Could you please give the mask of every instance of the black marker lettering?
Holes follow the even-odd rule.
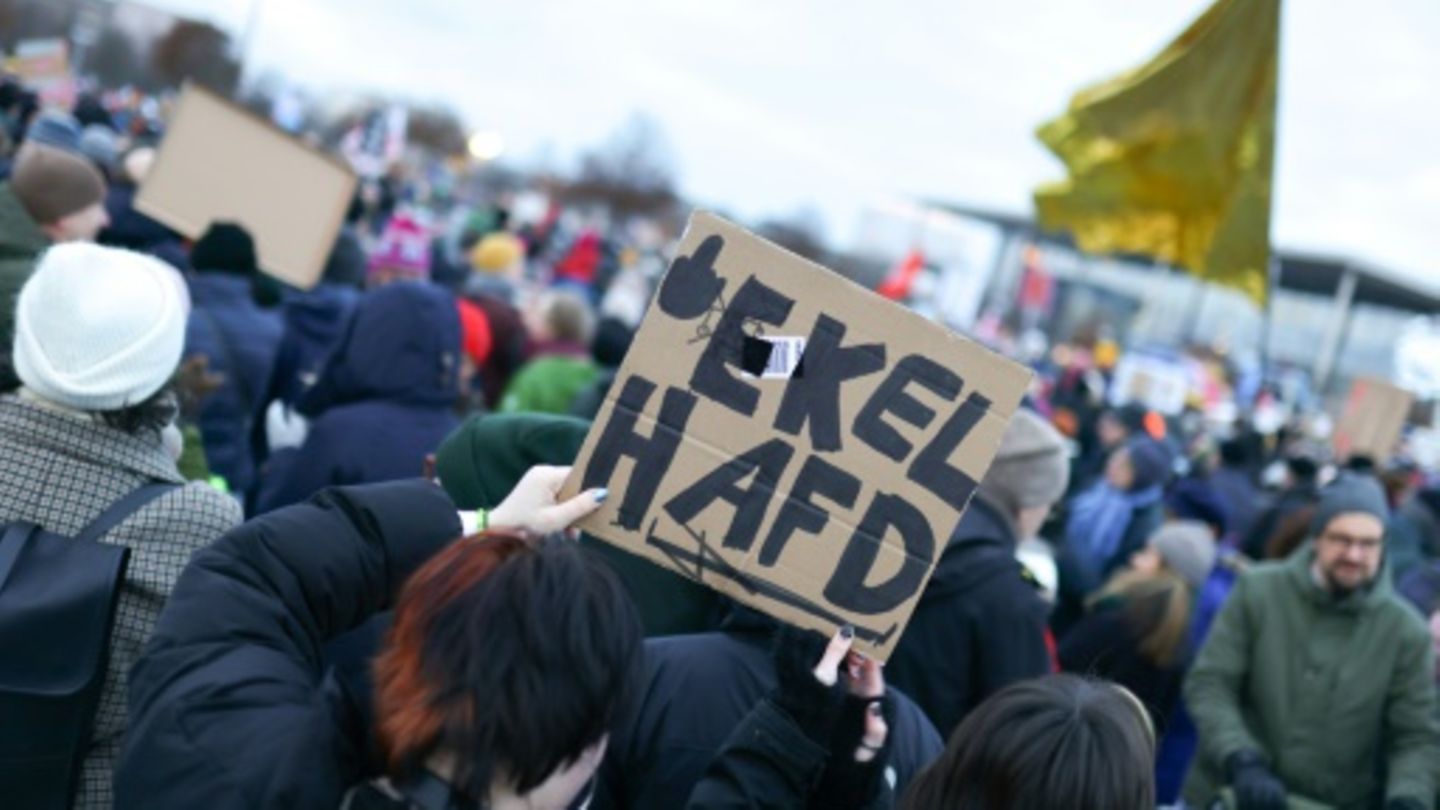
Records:
[[[686,390],[667,388],[657,424],[648,439],[635,432],[637,417],[642,413],[656,387],[654,383],[636,374],[626,381],[583,476],[583,489],[608,486],[620,457],[627,456],[634,460],[634,468],[618,513],[618,524],[629,530],[638,530],[674,457],[697,398]]]
[[[723,540],[723,547],[745,551],[752,546],[780,478],[794,453],[794,449],[781,439],[771,439],[724,464],[670,500],[664,508],[673,520],[685,526],[718,499],[727,501],[736,508],[736,513]],[[738,483],[754,472],[754,481],[747,487],[741,488]]]
[[[964,510],[977,485],[975,480],[948,462],[951,456],[989,409],[991,402],[979,392],[971,392],[930,443],[922,449],[909,469],[907,477],[933,493],[958,512]]]
[[[868,615],[883,614],[901,604],[920,588],[935,554],[935,540],[929,523],[919,509],[901,497],[881,492],[877,494],[860,525],[846,547],[835,571],[824,589],[825,598],[838,608]],[[903,545],[903,562],[899,571],[887,580],[877,585],[867,585],[865,581],[873,569],[884,543],[885,536],[891,527],[898,529]]]
[[[882,418],[887,411],[903,421],[922,429],[928,426],[935,416],[935,412],[907,393],[905,389],[913,380],[944,399],[953,401],[959,394],[962,384],[959,377],[947,369],[920,355],[909,355],[901,360],[876,390],[857,416],[852,429],[853,434],[878,452],[895,461],[903,461],[914,447],[904,437]]]
[[[794,533],[800,530],[814,535],[820,533],[829,520],[829,513],[813,503],[812,498],[818,494],[847,509],[852,508],[859,494],[861,485],[856,477],[828,462],[823,457],[811,455],[801,470],[789,498],[783,504],[775,521],[762,546],[758,559],[761,566],[773,566]]]
[[[788,382],[775,424],[776,429],[796,436],[808,418],[812,447],[817,451],[837,451],[841,449],[839,400],[841,383],[874,373],[884,368],[886,352],[883,344],[868,344],[839,348],[847,329],[846,324],[821,314],[807,341],[803,357],[805,375],[793,376]]]

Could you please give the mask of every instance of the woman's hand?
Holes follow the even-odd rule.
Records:
[[[570,472],[571,467],[537,466],[528,470],[504,501],[488,513],[488,526],[490,530],[514,533],[529,537],[537,537],[565,530],[575,523],[596,511],[609,494],[605,489],[589,490],[563,502],[558,502],[558,495]]]

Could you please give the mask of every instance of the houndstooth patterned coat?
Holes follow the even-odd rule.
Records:
[[[76,534],[112,503],[145,483],[184,481],[154,434],[133,436],[104,425],[83,414],[57,411],[13,396],[0,397],[0,523],[22,519],[64,536]],[[154,500],[111,531],[102,540],[131,548],[129,568],[119,601],[105,684],[100,702],[92,746],[85,760],[75,808],[109,808],[112,803],[111,774],[126,724],[127,674],[138,658],[171,589],[193,551],[208,544],[243,521],[241,509],[233,499],[202,484],[191,484]]]

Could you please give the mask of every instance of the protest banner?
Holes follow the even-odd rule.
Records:
[[[213,222],[238,222],[254,237],[261,268],[273,277],[305,290],[317,284],[353,196],[357,180],[350,167],[288,135],[268,121],[194,84],[185,87],[157,156],[136,197],[135,208],[190,238],[199,238]]]
[[[1191,390],[1191,375],[1185,364],[1178,360],[1135,352],[1131,352],[1121,358],[1115,368],[1109,395],[1110,404],[1117,407],[1135,403],[1168,416],[1177,416],[1182,413]]]
[[[1029,370],[711,214],[696,213],[575,464],[565,492],[607,486],[610,498],[580,528],[789,623],[830,633],[843,623],[854,625],[858,648],[882,660],[892,652],[930,574],[984,473],[1031,377]]]
[[[1408,391],[1378,379],[1360,378],[1353,382],[1333,438],[1333,447],[1337,456],[1342,460],[1355,456],[1367,456],[1382,464],[1395,453],[1413,402],[1413,395]]]
[[[25,39],[16,45],[13,56],[6,60],[5,71],[18,77],[24,85],[35,90],[43,106],[53,106],[68,109],[74,105],[77,94],[76,82],[70,67],[70,55],[68,43],[62,38]]]

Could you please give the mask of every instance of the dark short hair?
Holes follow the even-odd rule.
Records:
[[[985,701],[956,729],[943,756],[915,780],[900,806],[905,810],[993,810],[997,808],[1024,808],[1028,810],[1151,810],[1154,806],[1154,736],[1143,709],[1133,698],[1114,685],[1071,675],[1054,675],[1013,685]]]
[[[533,546],[508,536],[483,536],[456,541],[414,574],[403,588],[384,650],[376,661],[377,725],[392,776],[416,774],[432,754],[445,751],[457,764],[451,785],[476,800],[485,799],[498,772],[522,795],[545,781],[554,771],[573,762],[608,733],[638,687],[643,673],[642,630],[639,617],[626,592],[608,569],[563,539],[550,539]]]
[[[1223,464],[1230,467],[1238,467],[1246,465],[1250,459],[1250,449],[1243,439],[1236,437],[1221,442],[1219,446],[1219,455]]]
[[[95,417],[103,424],[134,436],[143,432],[160,432],[173,421],[178,413],[178,404],[173,387],[167,385],[140,403],[113,410],[97,412]]]

